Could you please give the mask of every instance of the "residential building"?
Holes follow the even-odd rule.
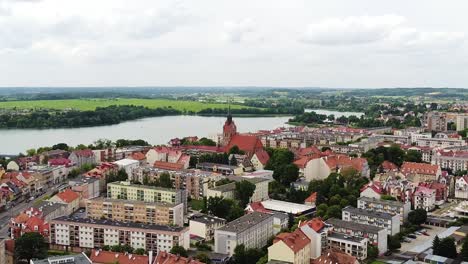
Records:
[[[468,176],[460,176],[455,178],[455,198],[464,199],[468,199]]]
[[[335,155],[331,155],[319,158],[309,157],[303,169],[304,176],[307,181],[315,180],[319,180],[327,178],[332,172],[340,172],[347,169],[354,169],[358,172],[365,177],[370,177],[370,171],[368,165],[367,160],[363,158],[354,158],[340,154]]]
[[[451,170],[453,172],[468,170],[468,151],[458,151],[442,149],[442,150],[435,151],[434,156],[433,154],[431,163],[439,166],[443,169]]]
[[[241,175],[244,171],[242,167],[235,165],[237,166],[228,165],[224,164],[212,163],[205,162],[203,163],[197,163],[196,168],[200,170],[213,172],[222,174],[223,175]]]
[[[442,174],[440,166],[431,164],[411,162],[404,162],[401,167],[400,172],[408,179],[413,182],[417,184],[420,182],[428,182],[437,181]]]
[[[106,189],[107,178],[111,175],[113,174],[117,174],[119,168],[116,164],[108,162],[102,162],[102,163],[98,165],[93,169],[83,174],[84,177],[89,178],[95,178],[99,180],[99,190],[103,193]]]
[[[91,149],[86,149],[82,150],[77,150],[72,152],[68,158],[68,159],[72,161],[72,163],[79,167],[80,167],[85,164],[94,164],[96,160],[93,152]]]
[[[264,213],[255,212],[247,214],[231,222],[220,228],[215,230],[214,238],[215,242],[214,251],[218,253],[233,255],[235,247],[238,245],[243,244],[246,249],[264,247],[267,243],[268,239],[273,235],[273,215]]]
[[[436,205],[436,199],[435,190],[422,186],[418,186],[416,191],[413,194],[413,205],[414,209],[423,209],[427,211],[430,211],[434,209]]]
[[[204,239],[207,241],[211,241],[214,237],[215,230],[218,229],[226,224],[226,220],[224,219],[213,216],[202,214],[196,215],[189,220],[190,234],[192,236],[196,236]]]
[[[323,221],[319,218],[314,218],[308,221],[300,223],[299,228],[311,241],[310,246],[310,250],[311,258],[314,259],[319,258],[324,250],[326,250],[328,246],[328,242],[327,238],[328,234],[328,228]]]
[[[462,131],[468,128],[468,115],[464,114],[458,114],[456,118],[456,127],[457,131]]]
[[[118,166],[119,170],[125,170],[128,176],[128,179],[132,179],[132,177],[133,169],[134,169],[140,166],[140,162],[138,160],[130,159],[123,159],[119,160],[114,162],[112,162]]]
[[[102,248],[103,246],[124,245],[128,245],[136,249],[141,248],[147,251],[159,252],[160,251],[170,251],[172,247],[178,245],[187,249],[189,246],[189,229],[187,228],[162,225],[158,225],[129,222],[123,222],[106,219],[97,219],[70,217],[60,217],[50,221],[51,231],[51,236],[50,249],[64,250],[67,249],[73,252],[80,252],[86,249]]]
[[[116,158],[116,148],[106,148],[108,149],[104,149],[92,150],[94,154],[96,164],[99,164],[103,162],[110,162],[115,160]]]
[[[259,202],[252,202],[247,206],[246,211],[253,212],[264,212],[271,213],[278,212],[290,214],[296,217],[303,215],[309,215],[315,212],[315,205],[311,205],[301,204],[289,202],[278,200],[269,199]]]
[[[444,148],[453,147],[457,147],[466,146],[466,141],[462,140],[463,139],[451,138],[446,135],[447,134],[439,133],[433,138],[420,138],[416,140],[416,145],[420,147],[433,147],[431,148],[437,147]]]
[[[232,177],[228,177],[228,179],[233,180],[239,182],[244,180],[249,182],[255,184],[256,187],[252,196],[250,200],[252,202],[256,202],[263,201],[269,199],[268,189],[268,185],[270,180],[262,178],[254,178]],[[208,188],[207,193],[207,198],[214,197],[223,197],[229,199],[235,199],[236,182],[232,182],[218,186],[212,187],[213,188]]]
[[[378,246],[379,254],[383,254],[388,251],[387,238],[387,230],[384,228],[363,224],[341,220],[341,219],[333,218],[326,220],[326,224],[332,226],[331,230],[337,233],[346,234],[351,236],[368,238],[369,245]]]
[[[273,241],[273,243],[268,249],[268,261],[274,260],[279,261],[283,261],[288,263],[299,264],[310,264],[311,255],[310,250],[310,245],[311,241],[300,229],[296,229],[294,232],[288,233],[281,233],[277,235]]]
[[[384,192],[383,186],[378,182],[372,182],[371,180],[371,182],[367,184],[360,189],[360,197],[367,197],[371,198],[380,199]]]
[[[19,171],[20,169],[20,168],[17,162],[16,162],[12,160],[13,161],[8,162],[7,166],[6,167],[7,170],[10,171]]]
[[[104,251],[100,249],[92,249],[89,257],[93,264],[108,264],[112,263],[125,264],[158,264],[158,262],[153,263],[154,259],[152,259],[153,255],[153,251],[149,253],[149,256],[144,255],[139,255],[128,253],[123,253],[107,251]]]
[[[87,256],[83,251],[81,254],[73,255],[54,256],[46,259],[38,260],[32,260],[31,259],[30,264],[66,264],[64,263],[73,264],[89,264],[96,263],[87,257]]]
[[[80,202],[81,198],[79,194],[75,192],[70,189],[67,189],[63,191],[58,193],[54,196],[49,199],[49,201],[54,202],[62,203],[67,205],[67,210],[68,214],[71,214],[80,208]]]
[[[368,240],[367,238],[359,237],[355,237],[344,234],[336,233],[332,233],[327,236],[327,242],[329,250],[336,250],[341,251],[347,254],[355,257],[361,261],[367,258],[367,254]]]
[[[265,167],[270,158],[268,154],[265,150],[261,149],[263,150],[257,150],[259,151],[255,152],[251,159],[251,162],[255,170],[264,170]]]
[[[387,231],[388,235],[394,235],[400,232],[400,215],[391,215],[387,213],[376,212],[352,207],[348,206],[342,209],[342,220],[357,223],[385,228]]]
[[[157,255],[155,262],[152,264],[205,264],[195,259],[189,257],[189,258],[182,257],[178,255],[171,254],[165,251],[160,251]],[[124,264],[126,263],[121,263]]]
[[[408,215],[411,210],[411,202],[405,202],[386,200],[381,200],[373,198],[365,197],[359,197],[357,201],[357,208],[367,210],[372,210],[376,212],[386,213],[392,215],[400,215],[400,222],[402,223],[406,222]]]
[[[184,209],[182,203],[177,204],[139,201],[120,200],[116,199],[102,198],[95,198],[87,201],[86,209],[87,217],[95,219],[108,219],[125,222],[135,222],[149,224],[183,226],[184,220]]]
[[[48,222],[53,219],[62,216],[67,215],[67,205],[62,203],[57,203],[46,200],[32,204],[34,205],[25,210],[24,213],[30,217],[35,216],[39,217],[43,219],[47,222]]]
[[[429,112],[427,115],[427,129],[430,131],[447,131],[447,123],[446,116],[444,113],[436,112]]]
[[[101,187],[100,186],[100,180],[97,178],[82,177],[78,177],[69,181],[69,185],[71,188],[71,190],[79,194],[81,198],[82,198],[79,206],[81,207],[85,207],[86,200],[95,198],[100,196]]]
[[[429,183],[420,183],[419,186],[423,186],[433,190],[435,191],[435,205],[441,205],[446,202],[448,198],[449,188],[448,184],[437,182],[431,182]]]
[[[124,182],[115,182],[107,184],[107,197],[113,199],[120,199],[134,201],[157,202],[163,202],[168,203],[175,204],[184,203],[184,212],[188,211],[187,210],[187,196],[185,190],[180,190],[165,188],[151,186],[132,184],[128,181]]]
[[[48,160],[60,158],[68,158],[70,154],[70,153],[64,150],[58,149],[53,149],[55,150],[51,150],[43,152],[39,155],[39,159],[38,160],[40,164],[46,164]]]
[[[176,169],[180,170],[184,169],[188,169],[190,160],[190,156],[183,153],[181,150],[169,147],[163,146],[157,146],[159,147],[151,148],[146,154],[146,162],[149,164],[159,168],[166,169]]]

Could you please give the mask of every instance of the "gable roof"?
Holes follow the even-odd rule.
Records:
[[[290,233],[281,233],[276,236],[273,242],[273,244],[274,244],[280,241],[284,242],[292,251],[296,253],[304,248],[309,245],[311,241],[300,229],[296,229],[294,232]]]
[[[317,192],[312,192],[314,193],[310,193],[312,194],[306,198],[304,202],[307,203],[315,203],[317,199]]]
[[[372,182],[372,181],[362,187],[360,190],[360,192],[362,192],[367,189],[369,188],[378,194],[383,194],[384,192],[383,187],[380,182]]]
[[[383,169],[386,171],[398,170],[398,166],[392,162],[385,160],[386,161],[382,162],[381,167]]]
[[[153,264],[203,264],[203,263],[197,260],[191,258],[187,258],[172,254],[169,253],[164,251],[160,251],[157,256]]]
[[[233,136],[232,137],[229,143],[225,148],[225,152],[228,152],[233,146],[237,146],[241,150],[251,155],[253,155],[257,149],[263,148],[263,146],[260,140],[255,136],[247,135],[237,134]]]
[[[55,195],[61,200],[66,203],[70,203],[74,201],[80,197],[79,194],[75,192],[70,189],[66,189],[66,190]]]
[[[311,228],[316,232],[320,232],[325,226],[325,223],[319,218],[314,218],[311,220],[303,222],[300,226],[308,225]]]
[[[327,156],[323,158],[326,163],[330,169],[341,168],[347,168],[351,167],[355,169],[360,172],[364,169],[364,165],[367,164],[367,160],[363,158],[353,158],[349,156],[345,155],[342,155],[338,154],[340,155],[335,155]]]
[[[401,172],[404,174],[421,174],[436,175],[440,168],[438,165],[427,164],[425,163],[408,162],[404,162],[401,168]]]
[[[132,159],[142,161],[140,160],[145,160],[146,158],[145,154],[144,154],[141,152],[136,152],[132,154],[131,157]]]
[[[319,258],[312,260],[311,259],[311,264],[353,264],[357,263],[357,261],[356,257],[346,254],[343,252],[336,250],[328,250],[323,253]]]
[[[257,158],[261,164],[266,165],[270,158],[268,152],[262,149],[255,151],[255,154]]]
[[[111,263],[128,264],[148,264],[149,260],[149,257],[147,256],[123,253],[107,251],[97,250],[93,249],[91,253],[90,260],[91,258],[92,263],[100,263],[107,264]]]
[[[181,170],[184,168],[184,164],[182,163],[175,163],[160,161],[154,161],[156,162],[152,165],[155,167],[160,169],[171,170]]]

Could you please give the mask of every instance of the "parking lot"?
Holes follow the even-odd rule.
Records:
[[[433,241],[434,237],[438,234],[442,233],[444,231],[448,229],[441,227],[428,226],[424,225],[422,227],[426,229],[429,236],[423,235],[416,235],[417,237],[416,239],[412,239],[412,241],[408,243],[406,242],[402,242],[401,245],[400,251],[403,252],[412,251],[419,246],[421,246],[428,241]]]

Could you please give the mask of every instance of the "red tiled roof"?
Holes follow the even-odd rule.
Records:
[[[140,160],[145,160],[146,158],[146,157],[143,153],[139,152],[134,152],[136,153],[133,153],[131,157],[133,158],[131,159],[142,161]]]
[[[324,158],[324,160],[329,167],[331,169],[335,169],[336,167],[341,168],[352,167],[358,171],[362,171],[364,167],[364,166],[367,162],[367,160],[363,158],[352,158],[346,155],[331,155],[333,156],[328,156]]]
[[[42,235],[47,235],[50,228],[49,224],[44,220],[38,217],[34,216],[33,216],[29,218],[24,225],[25,225],[25,229],[24,227],[23,232],[37,232],[41,234]]]
[[[368,188],[370,188],[375,192],[379,194],[383,194],[383,188],[380,182],[372,182],[371,180],[371,182],[363,186],[360,190],[360,192],[362,192]]]
[[[408,174],[410,173],[434,175],[437,174],[438,171],[440,167],[438,165],[434,165],[423,163],[408,162],[404,162],[401,168],[401,172],[404,174]]]
[[[325,225],[323,221],[319,218],[313,218],[313,219],[302,223],[301,226],[307,225],[312,228],[315,232],[319,232],[323,229]]]
[[[260,162],[261,163],[264,165],[266,165],[270,158],[268,152],[262,149],[255,151],[255,154],[257,158]]]
[[[281,233],[276,236],[273,242],[274,243],[278,243],[276,242],[282,241],[294,252],[296,253],[309,245],[311,241],[310,240],[300,229],[296,229],[294,232],[290,233]]]
[[[299,155],[297,156],[308,156],[316,154],[316,155],[320,155],[322,153],[318,148],[314,146],[309,146],[311,147],[304,148],[300,148],[297,154]]]
[[[21,213],[19,214],[15,217],[13,221],[18,224],[25,223],[29,218],[29,216],[28,215],[24,213]]]
[[[91,252],[90,259],[92,263],[99,264],[108,264],[112,263],[127,264],[148,264],[149,260],[149,257],[140,255],[122,253],[106,251],[98,250],[93,249]]]
[[[237,146],[240,150],[245,151],[247,155],[248,153],[252,155],[258,150],[263,148],[263,146],[261,142],[257,137],[248,135],[236,134],[231,139],[229,143],[225,148],[225,152],[228,152],[233,146]]]
[[[304,202],[307,203],[315,203],[317,199],[317,192],[312,192],[310,196],[306,198]]]
[[[303,169],[307,166],[307,163],[311,160],[316,159],[321,157],[317,155],[312,155],[314,156],[304,156],[301,158],[293,162],[298,168]]]
[[[386,171],[390,171],[399,169],[397,168],[399,167],[395,164],[389,161],[385,160],[386,161],[382,162],[381,167]]]
[[[161,161],[156,161],[153,166],[160,169],[173,170],[181,170],[184,168],[184,164],[180,163],[173,163]]]
[[[66,203],[70,203],[74,201],[80,197],[78,193],[75,192],[70,189],[66,189],[66,190],[57,194],[56,196]]]
[[[160,251],[157,256],[155,262],[152,264],[203,264],[203,263],[197,260],[195,260],[191,258],[187,258],[168,253],[164,251]]]
[[[356,257],[352,256],[340,251],[334,250],[328,250],[330,251],[325,251],[319,258],[311,260],[310,264],[333,264],[337,263],[342,264],[353,264],[357,263],[357,261]]]
[[[72,161],[66,158],[54,158],[56,159],[51,159],[47,162],[52,166],[66,165],[64,166],[66,166],[70,164],[71,162]]]
[[[272,213],[271,211],[265,208],[264,207],[261,202],[253,202],[249,204],[250,209],[254,212],[271,213]]]

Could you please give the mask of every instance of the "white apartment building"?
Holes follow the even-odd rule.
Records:
[[[433,147],[431,148],[437,147],[444,148],[462,146],[466,146],[466,141],[459,139],[449,138],[446,134],[440,133],[433,138],[420,138],[415,141],[415,142],[417,146],[426,147]]]
[[[405,203],[398,201],[382,200],[373,198],[365,197],[359,197],[357,203],[357,208],[362,209],[375,211],[376,212],[387,213],[391,215],[400,215],[400,222],[403,223],[407,220],[408,215],[411,210],[411,203],[408,201]]]
[[[170,251],[172,247],[177,245],[185,248],[189,248],[190,242],[189,229],[181,227],[124,222],[101,219],[97,220],[85,218],[76,218],[65,216],[54,219],[50,222],[51,228],[51,248],[62,250],[68,249],[77,250],[100,248],[104,246],[123,245],[128,245],[136,249],[142,248],[148,251],[152,251],[156,252],[163,251]]]
[[[208,241],[212,240],[214,237],[214,233],[216,229],[218,229],[226,224],[226,220],[218,217],[207,215],[201,215],[193,216],[189,223],[190,231],[190,235],[194,235],[203,238]]]
[[[436,190],[427,188],[428,187],[419,186],[413,195],[413,201],[414,209],[423,209],[427,211],[430,211],[435,208],[436,202]]]
[[[468,168],[468,151],[461,151],[443,150],[439,150],[433,155],[431,163],[439,166],[443,169],[449,169],[453,171],[453,172],[467,170]]]
[[[334,249],[342,251],[349,255],[355,256],[358,260],[363,260],[367,258],[367,252],[368,240],[367,238],[345,235],[347,234],[336,233],[332,233],[327,236],[328,249]]]
[[[262,213],[254,212],[243,216],[235,220],[216,230],[214,236],[215,242],[214,251],[217,253],[233,255],[235,249],[237,245],[243,244],[246,249],[264,247],[267,243],[269,238],[273,235],[274,215]]]
[[[372,211],[356,208],[349,206],[342,209],[342,220],[357,223],[374,226],[387,229],[388,235],[394,235],[400,232],[400,215],[391,215],[387,213],[383,213]]]
[[[113,162],[115,164],[121,169],[125,170],[128,176],[128,179],[126,180],[129,180],[133,178],[133,171],[134,169],[139,167],[140,166],[140,162],[138,160],[130,159],[123,159]]]

